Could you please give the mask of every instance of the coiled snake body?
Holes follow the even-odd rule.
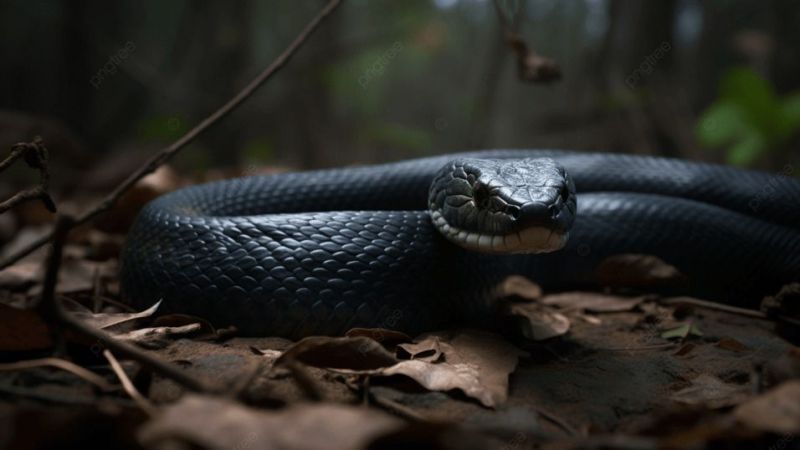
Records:
[[[145,207],[130,232],[122,260],[122,293],[141,306],[164,298],[163,310],[199,315],[221,325],[235,325],[243,334],[297,337],[314,334],[339,334],[356,326],[393,328],[413,333],[454,322],[491,323],[491,295],[497,283],[510,274],[522,274],[548,287],[591,281],[594,267],[611,254],[632,253],[657,255],[691,278],[694,289],[712,294],[723,301],[762,294],[800,276],[800,182],[790,177],[665,158],[532,150],[494,150],[432,157],[380,165],[241,178],[185,188],[160,197]]]

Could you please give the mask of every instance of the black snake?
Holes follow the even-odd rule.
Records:
[[[122,260],[122,293],[141,306],[163,298],[163,310],[198,315],[221,325],[235,325],[242,333],[296,337],[314,334],[340,334],[352,327],[381,327],[416,332],[452,323],[491,323],[493,286],[510,274],[521,274],[549,287],[592,281],[593,269],[606,257],[619,253],[656,254],[692,279],[693,288],[723,301],[756,297],[800,276],[800,182],[788,176],[657,157],[533,150],[496,150],[448,155],[377,165],[241,178],[188,187],[160,197],[143,209],[130,232]]]

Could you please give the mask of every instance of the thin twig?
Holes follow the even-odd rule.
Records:
[[[767,315],[761,311],[733,306],[715,302],[687,297],[676,297],[672,298],[661,299],[657,302],[666,305],[675,305],[684,304],[714,310],[765,320],[771,320]]]
[[[118,361],[108,349],[103,350],[103,356],[107,359],[112,369],[120,381],[125,391],[144,412],[150,416],[155,415],[155,408],[136,388],[130,379],[127,375]]]
[[[54,367],[71,373],[105,391],[110,391],[115,388],[103,378],[95,373],[64,359],[48,357],[39,359],[19,361],[12,363],[0,363],[0,371],[16,371],[42,367]]]
[[[48,192],[50,176],[48,164],[49,156],[48,151],[41,138],[37,136],[32,142],[23,142],[15,144],[12,148],[11,154],[4,160],[0,164],[0,172],[6,169],[15,161],[20,158],[24,158],[27,164],[32,168],[38,169],[39,173],[39,184],[35,187],[23,190],[17,193],[8,199],[0,203],[0,214],[1,214],[22,203],[32,200],[39,199],[50,212],[56,213],[56,206]]]
[[[82,322],[66,312],[55,298],[55,286],[61,262],[62,251],[68,233],[74,223],[69,216],[60,216],[56,223],[52,247],[46,262],[46,269],[41,300],[37,308],[44,319],[52,325],[56,333],[60,333],[62,327],[68,328],[80,335],[97,342],[100,346],[114,351],[138,362],[143,366],[159,374],[176,382],[189,390],[200,392],[210,391],[205,383],[187,374],[180,368],[130,344],[121,341],[101,330]],[[55,342],[62,340],[55,336]]]
[[[494,0],[494,5],[500,22],[504,31],[504,37],[507,45],[515,54],[517,59],[518,75],[522,81],[534,83],[548,83],[556,81],[561,78],[561,71],[559,66],[550,58],[540,55],[526,44],[517,30],[519,20],[519,15],[509,18],[500,4],[500,0]]]
[[[111,209],[122,195],[140,180],[153,172],[171,158],[199,135],[227,115],[248,98],[261,86],[288,63],[296,52],[319,26],[323,20],[335,10],[340,4],[342,0],[330,0],[325,6],[305,27],[301,32],[275,60],[235,96],[176,141],[153,156],[142,166],[120,184],[99,203],[78,217],[75,221],[76,226],[86,223],[102,213]],[[0,263],[0,269],[7,267],[45,244],[55,237],[52,232],[21,249],[8,257]]]

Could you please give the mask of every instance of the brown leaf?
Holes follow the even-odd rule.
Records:
[[[605,286],[635,288],[672,287],[685,285],[687,279],[679,270],[657,257],[649,255],[635,254],[622,254],[609,257],[602,261],[595,270],[595,278],[598,283]]]
[[[114,335],[116,339],[134,342],[141,344],[151,343],[149,342],[158,341],[167,338],[196,332],[202,329],[202,325],[198,323],[175,327],[155,327],[138,329]]]
[[[437,362],[442,358],[444,354],[442,349],[443,345],[449,347],[449,344],[443,343],[440,340],[438,336],[428,336],[420,342],[401,344],[398,347],[408,354],[410,359],[415,359],[430,362]],[[449,352],[453,350],[448,347]]]
[[[714,409],[735,405],[745,400],[749,395],[750,391],[748,387],[744,386],[725,383],[718,378],[708,374],[702,374],[691,380],[691,385],[674,393],[670,398],[674,401],[689,405],[701,405],[709,408]]]
[[[537,341],[548,339],[566,334],[570,328],[570,322],[567,317],[548,306],[542,305],[537,302],[529,303],[515,303],[508,305],[508,314],[517,319],[516,323],[519,327],[522,334],[526,339]]]
[[[47,324],[36,311],[29,309],[19,309],[0,303],[0,351],[22,351],[46,349],[52,346],[51,332]]]
[[[740,422],[753,429],[780,434],[800,434],[800,380],[790,380],[738,406],[733,412],[733,416]]]
[[[542,290],[539,285],[522,276],[513,275],[504,279],[496,288],[496,296],[499,298],[515,296],[530,300],[539,300],[542,296]]]
[[[519,357],[526,354],[496,335],[485,332],[467,330],[452,335],[448,333],[428,334],[419,337],[415,349],[429,349],[438,347],[443,352],[439,362],[431,362],[418,359],[399,361],[374,340],[364,337],[308,337],[291,346],[274,363],[275,368],[296,361],[317,367],[375,376],[406,375],[428,389],[445,391],[456,389],[492,408],[507,398],[508,376],[516,367]]]
[[[348,337],[355,337],[362,336],[370,338],[380,343],[387,348],[392,348],[401,343],[412,341],[411,337],[404,333],[398,331],[381,328],[353,328],[344,333]]]
[[[679,356],[683,356],[688,354],[693,351],[696,347],[696,345],[692,343],[684,343],[674,354],[674,355]]]
[[[643,301],[645,297],[624,297],[592,292],[565,292],[563,293],[547,295],[540,301],[544,304],[570,310],[583,310],[589,312],[599,313],[608,312],[619,312],[630,311]]]
[[[363,448],[374,439],[402,427],[403,422],[381,411],[335,404],[301,404],[277,411],[260,410],[244,406],[229,399],[186,394],[177,402],[163,408],[160,414],[144,425],[137,436],[144,447],[158,449],[175,448],[175,441],[210,449],[302,449],[345,448],[350,449]]]
[[[64,308],[77,318],[96,328],[105,329],[109,328],[132,321],[152,316],[161,304],[160,300],[149,308],[143,311],[135,313],[92,313],[90,310],[79,303],[69,299],[65,298],[62,301]]]
[[[337,337],[314,336],[304,338],[287,349],[275,362],[275,367],[297,361],[309,365],[322,368],[331,368],[357,371],[372,370],[390,366],[396,363],[397,359],[381,345],[373,339],[361,336],[357,337]]]
[[[739,341],[732,338],[724,337],[719,340],[716,344],[717,347],[728,350],[736,352],[744,352],[749,350],[749,347]]]
[[[445,355],[442,363],[432,363],[420,360],[402,361],[393,366],[380,370],[377,375],[394,375],[401,374],[410,377],[429,390],[444,391],[455,389],[461,390],[468,396],[479,400],[484,406],[493,407],[504,402],[508,394],[508,377],[516,368],[519,357],[527,354],[496,335],[487,332],[466,330],[450,338],[445,334],[431,334],[423,336],[423,341],[436,338],[447,344],[440,347]]]

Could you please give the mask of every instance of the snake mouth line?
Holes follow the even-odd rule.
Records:
[[[431,217],[433,223],[443,236],[452,242],[467,249],[485,253],[516,254],[548,253],[563,248],[567,241],[569,233],[541,226],[534,226],[515,232],[499,235],[468,231],[450,225],[438,210],[432,210]]]

